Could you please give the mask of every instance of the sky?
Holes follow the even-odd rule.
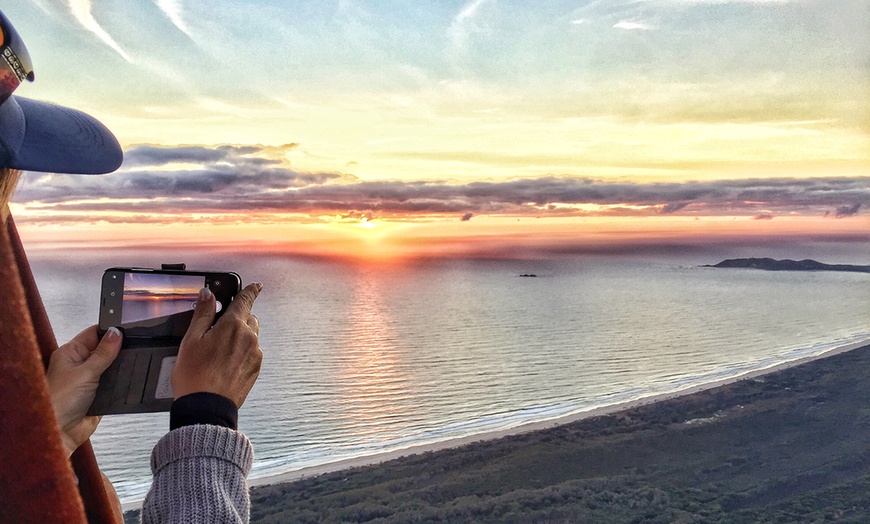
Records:
[[[852,246],[870,256],[870,5],[864,0],[647,0],[510,2],[498,0],[412,2],[332,1],[192,1],[6,0],[2,9],[28,45],[37,78],[15,94],[77,108],[98,117],[113,131],[126,151],[120,171],[104,177],[27,173],[11,207],[25,243],[52,246],[222,245],[299,255],[384,260],[409,257],[536,256],[739,243],[799,242],[812,239]]]

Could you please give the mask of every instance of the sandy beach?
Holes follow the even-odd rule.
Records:
[[[846,464],[860,476],[870,469],[870,458],[865,452],[864,439],[870,423],[870,372],[870,340],[836,347],[824,353],[782,363],[735,377],[509,429],[317,466],[252,481],[252,522],[351,522],[371,520],[360,506],[377,506],[378,522],[403,522],[409,515],[403,508],[431,498],[430,490],[451,492],[449,496],[411,514],[429,514],[433,522],[468,521],[465,516],[450,512],[459,501],[513,498],[518,491],[527,496],[545,492],[583,489],[574,502],[602,496],[618,505],[601,514],[589,514],[574,507],[565,510],[570,517],[598,522],[623,522],[625,508],[637,505],[636,485],[647,486],[640,491],[671,492],[670,499],[691,507],[704,504],[685,494],[686,489],[718,502],[713,506],[750,512],[754,499],[780,501],[782,497],[761,495],[778,477],[783,469],[793,469],[785,477],[800,479],[796,494],[807,494],[799,486],[819,487],[815,475],[842,481],[842,473],[816,472],[823,464]],[[851,428],[833,452],[837,457],[815,457],[819,435],[807,437],[804,433],[820,432],[826,439],[848,425],[858,412],[868,427]],[[845,489],[855,497],[867,498],[867,515],[870,519],[870,492],[862,485]],[[845,419],[819,418],[831,398],[844,405],[829,410]],[[763,514],[749,512],[745,520],[727,518],[721,522],[766,522]],[[136,522],[138,503],[125,505],[127,522]],[[497,487],[489,486],[484,494],[475,492],[485,479],[498,478]],[[801,423],[775,421],[779,414],[793,412]],[[715,471],[716,482],[704,488],[705,475],[694,471]],[[522,522],[526,519],[473,518],[482,522]],[[707,522],[706,518],[671,519],[660,522]],[[738,475],[728,469],[736,464],[752,470]],[[682,514],[672,508],[657,508],[664,516]],[[613,487],[614,483],[631,487],[627,493]],[[542,507],[561,508],[561,502],[549,502]],[[741,492],[750,502],[732,501]],[[812,424],[805,424],[806,412],[813,412]],[[847,395],[841,389],[859,388]],[[794,440],[793,449],[781,445]]]
[[[870,455],[865,444],[870,425],[870,344],[865,342],[839,347],[821,355],[794,360],[731,379],[518,428],[326,466],[261,480],[269,483],[252,488],[252,523],[296,522],[545,522],[648,523],[870,522]]]
[[[347,469],[380,464],[400,457],[456,448],[476,442],[499,439],[504,437],[542,430],[576,422],[586,419],[615,413],[654,403],[677,398],[733,383],[742,380],[757,378],[764,375],[853,350],[870,344],[870,339],[837,347],[821,354],[785,362],[766,368],[756,370],[730,378],[688,387],[679,391],[649,396],[639,399],[601,407],[563,417],[521,425],[510,429],[483,433],[444,441],[432,444],[415,446],[380,454],[333,462],[276,475],[253,479],[249,482],[252,487],[283,483]]]

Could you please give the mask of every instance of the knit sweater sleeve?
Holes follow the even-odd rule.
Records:
[[[171,431],[160,440],[152,451],[151,462],[153,483],[143,505],[142,520],[143,524],[172,523],[248,523],[250,518],[250,501],[246,479],[253,461],[253,449],[248,439],[240,432],[218,426],[201,424],[182,427]]]

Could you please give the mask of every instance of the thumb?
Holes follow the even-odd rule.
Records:
[[[123,336],[120,331],[115,327],[110,327],[94,350],[88,357],[86,362],[98,375],[102,374],[112,363],[116,358],[120,350]]]
[[[196,305],[190,325],[184,339],[192,338],[193,340],[201,338],[212,326],[216,313],[215,302],[215,298],[212,292],[207,288],[202,288]]]

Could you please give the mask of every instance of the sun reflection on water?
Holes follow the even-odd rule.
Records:
[[[403,359],[402,351],[397,344],[397,336],[382,287],[388,284],[374,270],[360,269],[354,283],[347,321],[347,326],[341,339],[339,370],[340,378],[337,410],[348,425],[347,429],[362,441],[371,440],[373,435],[377,435],[377,440],[405,436],[388,429],[394,421],[405,422],[419,418],[419,414],[413,405],[414,394],[407,363]]]

